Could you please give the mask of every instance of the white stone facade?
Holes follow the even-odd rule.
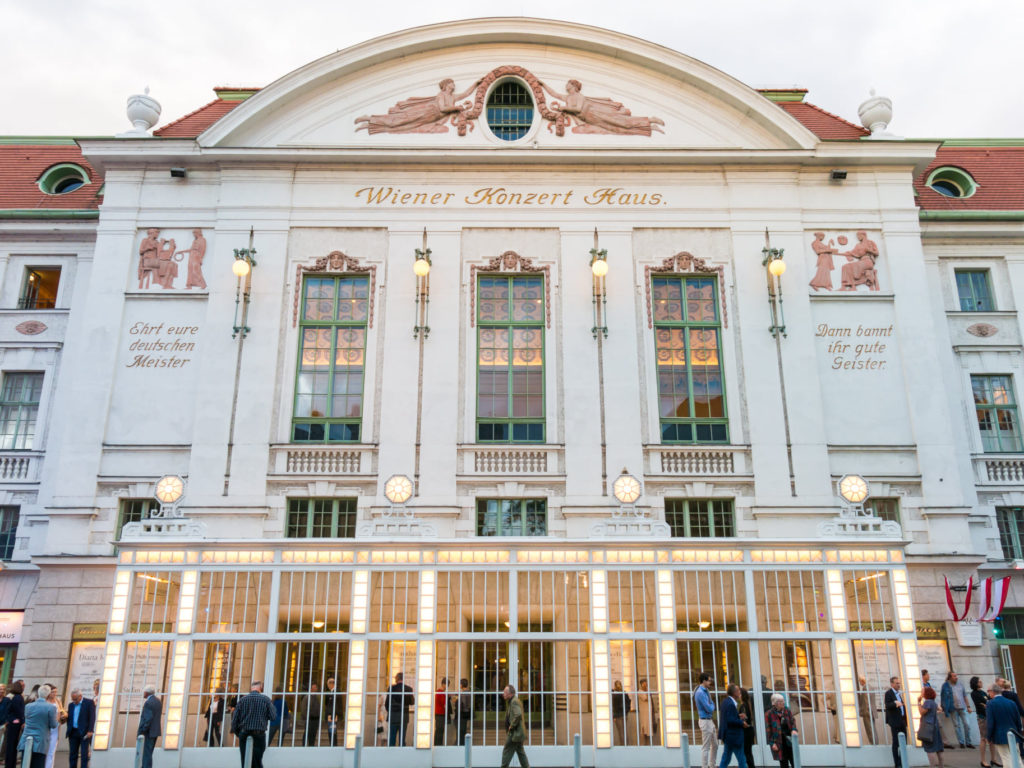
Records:
[[[831,649],[803,706],[819,734],[806,758],[823,764],[888,765],[879,715],[876,747],[859,725],[850,666],[863,673],[863,642],[891,644],[896,673],[917,691],[918,640],[948,638],[948,667],[988,680],[1004,670],[988,628],[980,646],[960,645],[945,606],[942,580],[1004,573],[994,508],[1024,504],[1024,463],[983,453],[971,399],[971,373],[1021,374],[1021,331],[1014,303],[1024,289],[1022,231],[921,224],[912,182],[935,155],[936,141],[823,141],[755,91],[690,58],[603,30],[520,19],[465,22],[398,33],[319,59],[265,88],[194,140],[138,138],[82,141],[85,157],[105,171],[105,197],[96,229],[74,242],[0,243],[1,305],[15,307],[17,265],[40,254],[67,270],[49,332],[20,345],[0,312],[1,370],[46,372],[29,482],[0,484],[22,513],[16,564],[0,580],[39,579],[26,608],[16,676],[67,682],[73,624],[108,623],[107,648],[125,663],[136,643],[163,643],[165,708],[172,707],[171,673],[216,637],[117,617],[116,574],[174,583],[182,590],[209,574],[264,570],[274,585],[267,605],[282,609],[280,580],[303,562],[359,580],[360,563],[400,563],[420,584],[417,695],[410,763],[461,765],[461,751],[429,747],[429,695],[441,675],[442,645],[494,641],[472,624],[449,636],[424,628],[425,580],[454,551],[501,574],[542,562],[574,562],[593,579],[627,561],[646,571],[737,573],[750,616],[783,608],[756,591],[771,570],[813,571],[842,605],[847,583],[883,576],[894,589],[909,578],[914,620],[946,625],[922,636],[891,592],[879,597],[879,614],[853,619],[831,603],[818,630],[735,616],[722,628],[742,659],[723,675],[759,690],[758,677],[803,675],[797,661],[776,676],[764,649],[808,633]],[[458,90],[505,64],[521,67],[558,90],[573,77],[590,93],[664,120],[664,133],[641,136],[552,132],[537,112],[524,140],[504,143],[479,118],[475,131],[370,135],[355,130],[355,116],[384,113],[402,99],[436,93],[437,81],[451,76]],[[303,271],[336,251],[358,262],[324,274],[372,273],[359,442],[308,444],[291,440],[300,339],[295,317]],[[511,251],[521,259],[501,273],[544,275],[543,443],[490,444],[477,441],[477,277],[490,261]],[[708,274],[716,283],[728,442],[673,444],[661,440],[651,280],[657,274]],[[595,696],[584,761],[595,765],[677,764],[686,715],[657,750],[609,744],[608,671],[625,676],[595,612],[578,636],[549,617],[557,642],[590,642],[586,689]],[[123,500],[152,498],[155,480],[168,473],[186,478],[182,511],[195,525],[190,536],[142,533],[113,544]],[[814,291],[817,231],[854,247],[860,230],[878,246],[876,289]],[[204,288],[186,287],[187,252],[172,287],[140,286],[140,245],[151,227],[186,252],[197,228],[205,236]],[[295,498],[355,499],[358,534],[349,540],[298,541],[288,537],[287,504]],[[734,538],[666,540],[666,499],[730,499],[736,516]],[[547,537],[501,540],[477,536],[480,499],[546,499]],[[899,528],[834,526],[841,509],[835,483],[846,473],[865,476],[873,497],[898,500]],[[209,682],[195,661],[175,740],[183,765],[229,765],[238,753],[197,749]],[[234,681],[276,677],[288,636],[270,622],[261,629],[223,626],[256,649]],[[666,667],[687,644],[716,641],[678,612],[635,641],[666,644],[654,663],[665,696]],[[133,743],[131,712],[108,702],[96,765],[129,765]],[[964,265],[990,269],[998,306],[989,313],[959,313],[953,270]],[[780,281],[786,333],[774,338],[762,254],[767,231],[788,265]],[[247,247],[251,227],[256,251],[246,335],[237,336],[239,282],[231,273],[235,250]],[[609,264],[603,335],[594,331],[594,284],[589,265],[596,232]],[[428,335],[412,335],[420,317],[413,260],[425,233],[430,250]],[[384,497],[384,482],[396,473],[414,480],[410,526]],[[640,480],[643,493],[624,519],[610,489],[623,468]],[[349,689],[346,738],[365,733],[375,705]],[[339,608],[339,639],[354,644],[386,642]],[[535,746],[541,764],[571,761],[571,741]],[[120,702],[129,701],[123,665],[110,678]],[[387,749],[367,749],[365,764],[387,765]],[[301,620],[298,643],[324,641]],[[834,255],[833,285],[839,289],[845,257]],[[985,338],[967,330],[980,321],[998,329]],[[340,759],[323,749],[308,765]],[[842,183],[829,178],[832,168],[850,169]],[[187,179],[168,177],[171,166],[187,168]],[[1016,584],[1008,605],[1024,605]]]

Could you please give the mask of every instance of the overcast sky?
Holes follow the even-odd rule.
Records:
[[[1024,0],[818,0],[763,0],[759,2],[716,0],[511,0],[498,4],[452,0],[380,0],[356,3],[351,0],[250,0],[228,3],[217,0],[31,0],[0,0],[0,135],[108,135],[128,129],[124,100],[147,85],[163,106],[162,125],[212,100],[212,86],[263,86],[318,57],[376,36],[414,26],[496,13],[559,19],[604,27],[662,44],[701,60],[754,87],[802,86],[809,89],[808,100],[857,123],[857,108],[872,88],[894,100],[894,118],[889,131],[908,137],[1024,137]]]

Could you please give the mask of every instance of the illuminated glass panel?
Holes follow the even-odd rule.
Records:
[[[982,441],[982,447],[985,452],[1019,452],[1024,451],[1021,438],[1017,408],[1010,375],[972,375],[971,379],[977,419]]]

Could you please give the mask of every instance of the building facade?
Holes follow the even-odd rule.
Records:
[[[527,750],[538,765],[569,765],[578,735],[585,765],[674,765],[700,738],[692,696],[700,671],[751,690],[760,759],[769,760],[761,714],[771,693],[782,692],[797,717],[807,763],[886,766],[891,759],[880,701],[892,675],[917,699],[921,671],[1013,675],[1019,589],[1014,581],[1000,628],[950,620],[942,582],[1011,575],[1022,553],[1024,458],[1016,400],[1022,345],[1015,298],[1024,287],[1021,182],[1008,171],[1024,160],[1020,142],[908,140],[886,134],[885,99],[864,103],[864,129],[805,102],[802,90],[757,92],[693,58],[606,30],[530,19],[486,19],[404,31],[324,57],[261,89],[218,89],[216,101],[154,132],[145,97],[134,97],[136,127],[123,136],[64,143],[10,139],[0,150],[21,183],[0,221],[2,269],[3,531],[11,531],[0,608],[21,629],[11,675],[89,690],[98,679],[97,765],[131,765],[143,687],[154,684],[164,701],[164,763],[226,767],[238,758],[222,713],[259,678],[287,712],[273,735],[272,764],[351,765],[358,745],[365,765],[462,765],[458,716],[446,703],[464,679],[472,706],[465,719],[476,760],[496,762],[504,736],[503,685],[516,685],[526,710]],[[387,690],[401,672],[408,694]]]

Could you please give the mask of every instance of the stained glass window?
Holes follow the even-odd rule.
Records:
[[[724,381],[721,357],[721,330],[716,277],[657,276],[652,279],[652,311],[654,324],[659,416],[662,443],[723,443],[729,441],[724,392]]]
[[[369,277],[364,274],[336,277],[309,277],[305,278],[299,333],[299,355],[294,404],[292,441],[297,442],[359,442],[361,434],[367,324],[369,313]]]
[[[984,452],[1024,452],[1022,442],[1018,414],[1012,384],[1012,377],[1005,375],[972,375],[971,379],[977,418]]]
[[[544,383],[544,277],[538,276],[480,276],[478,284],[478,325],[477,440],[481,442],[545,442]]]

